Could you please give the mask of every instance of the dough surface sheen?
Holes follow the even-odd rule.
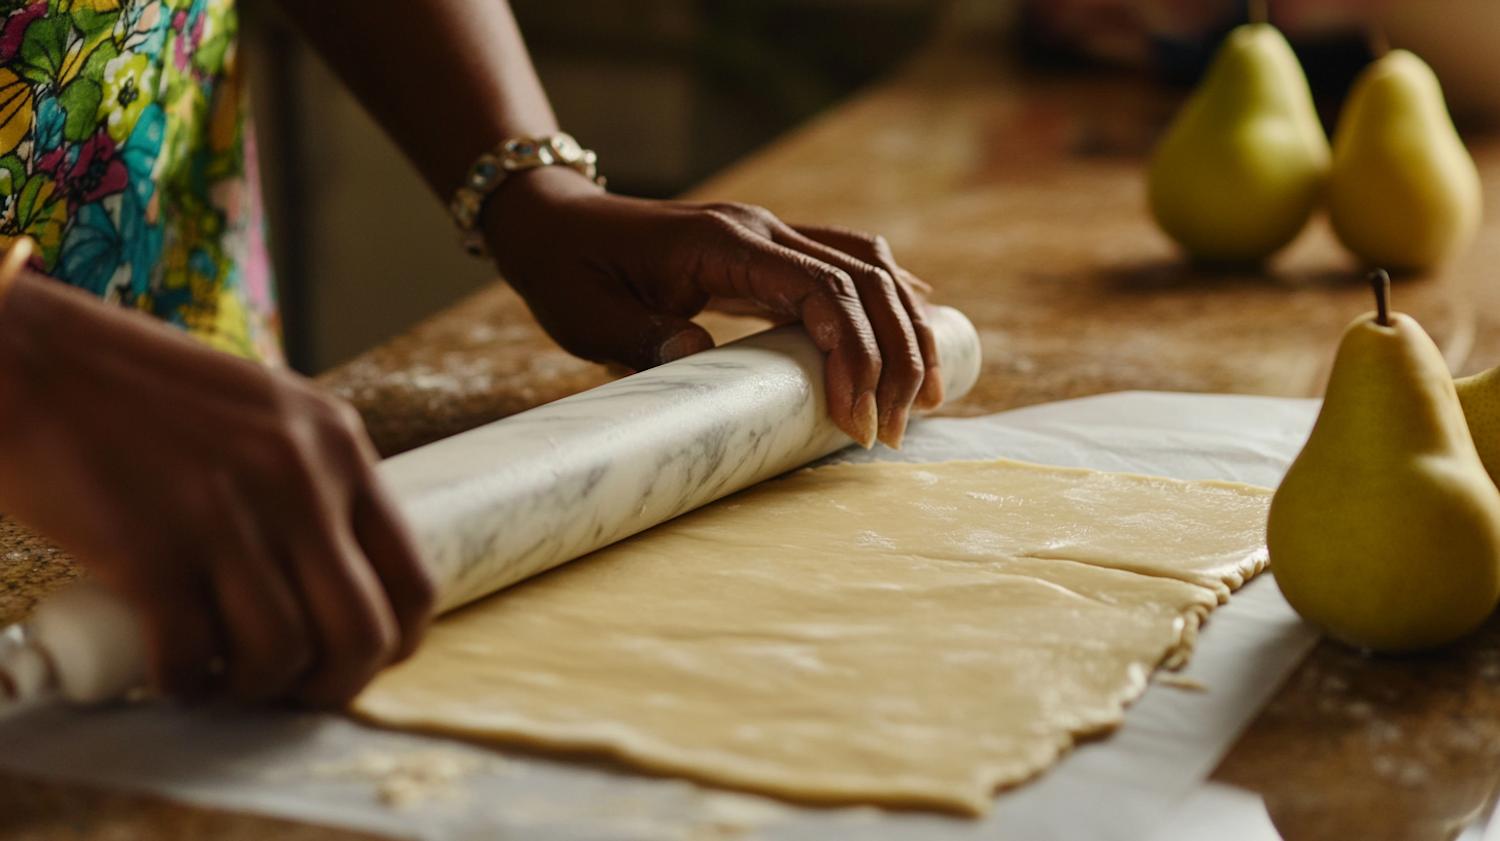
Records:
[[[1154,669],[1186,658],[1202,617],[1266,565],[1264,522],[1272,491],[1246,486],[989,461],[839,465],[801,471],[756,486],[531,580],[439,620],[416,656],[382,674],[354,703],[355,713],[381,723],[557,749],[602,752],[639,767],[802,801],[916,806],[983,815],[997,790],[1023,782],[1051,766],[1079,737],[1113,730]]]

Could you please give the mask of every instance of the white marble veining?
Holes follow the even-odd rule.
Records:
[[[619,380],[388,459],[379,467],[414,529],[420,547],[439,582],[439,611],[447,611],[770,477],[802,465],[853,443],[829,421],[823,387],[824,358],[799,326],[785,326]],[[936,307],[931,317],[948,399],[963,397],[977,380],[982,355],[974,326],[957,310]]]

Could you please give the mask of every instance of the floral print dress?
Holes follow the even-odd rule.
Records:
[[[275,300],[265,248],[252,132],[247,127],[244,88],[236,53],[237,18],[233,0],[0,0],[0,247],[23,234],[39,243],[32,268],[121,305],[137,308],[183,328],[213,347],[272,364],[281,362]]]

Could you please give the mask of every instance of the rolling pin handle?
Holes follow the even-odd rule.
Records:
[[[143,626],[134,609],[114,593],[98,583],[85,581],[68,586],[39,603],[30,625],[31,645],[50,661],[54,687],[62,697],[75,704],[94,704],[120,698],[130,691],[144,686],[147,680],[147,658]]]
[[[20,623],[5,629],[0,635],[0,710],[4,709],[6,704],[15,704],[40,699],[48,695],[55,685],[55,677],[50,659],[35,646],[28,627]]]

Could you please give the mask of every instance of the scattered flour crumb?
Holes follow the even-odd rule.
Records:
[[[599,835],[636,841],[749,841],[760,836],[760,830],[785,819],[794,813],[791,808],[760,796],[702,789],[682,781],[664,781],[666,785],[674,785],[676,790],[642,796],[631,794],[594,799],[585,803],[569,803],[527,793],[505,802],[505,817],[512,825],[541,827],[563,823],[576,826],[581,822],[589,826],[580,834],[591,838]]]
[[[320,778],[368,782],[373,785],[378,801],[393,810],[410,810],[432,800],[461,801],[467,793],[462,784],[468,777],[480,773],[505,770],[508,764],[503,759],[447,749],[432,748],[408,752],[369,750],[347,759],[316,764],[311,769],[312,775]]]
[[[701,810],[699,818],[700,834],[703,830],[723,836],[733,837],[750,833],[764,826],[784,820],[790,813],[789,809],[773,801],[764,798],[727,792],[706,792],[700,798]]]

